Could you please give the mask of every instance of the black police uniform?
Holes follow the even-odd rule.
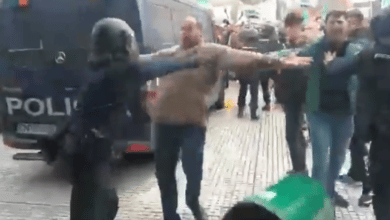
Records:
[[[112,132],[115,121],[111,118],[119,111],[124,111],[127,105],[136,120],[141,107],[139,98],[140,88],[145,82],[167,72],[172,72],[178,69],[196,67],[196,59],[190,59],[186,62],[177,62],[170,60],[157,61],[142,69],[138,64],[129,62],[133,51],[135,38],[130,27],[123,20],[112,18],[105,18],[96,23],[92,34],[93,42],[98,45],[92,45],[92,55],[91,68],[87,72],[90,77],[88,85],[83,88],[79,96],[77,108],[70,121],[65,138],[65,151],[68,156],[72,172],[71,220],[111,220],[115,218],[118,208],[118,198],[115,191],[111,186],[110,179],[110,162],[112,138]]]
[[[237,104],[239,108],[238,113],[239,118],[243,117],[243,115],[246,103],[246,98],[248,86],[250,86],[250,90],[251,100],[250,102],[251,116],[252,119],[257,119],[256,113],[258,106],[258,89],[260,77],[256,74],[253,74],[253,76],[249,78],[247,77],[242,78],[238,78],[240,85]],[[241,29],[238,35],[239,38],[246,48],[252,51],[258,51],[259,32],[254,28],[250,27]]]
[[[372,32],[375,39],[375,46],[362,52],[359,60],[361,72],[359,74],[359,80],[360,86],[357,98],[357,111],[355,131],[355,136],[359,144],[368,143],[371,139],[370,158],[370,176],[372,183],[374,195],[373,200],[373,206],[376,219],[381,220],[390,219],[390,148],[390,73],[388,70],[390,67],[390,31],[387,27],[390,21],[390,13],[388,10],[372,20],[371,25]]]

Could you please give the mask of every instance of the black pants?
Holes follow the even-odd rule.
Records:
[[[386,220],[390,219],[390,155],[390,147],[389,145],[390,141],[390,137],[386,136],[378,136],[373,138],[370,149],[370,169],[369,167],[370,174],[370,178],[372,182],[373,190],[374,194],[373,201],[373,206],[375,215],[377,220]]]
[[[110,158],[111,146],[105,139],[95,139],[90,142],[82,144],[79,147],[83,150],[79,150],[72,155],[70,162],[72,170],[72,191],[70,205],[70,220],[113,220],[117,214],[119,200],[115,190],[110,188],[110,176],[111,170],[109,158]]]
[[[270,99],[269,86],[269,79],[271,78],[266,77],[268,78],[262,79],[260,80],[263,94],[263,99],[266,105],[269,105],[271,101]]]
[[[369,178],[368,171],[366,167],[366,164],[365,157],[368,156],[368,151],[366,147],[363,143],[358,143],[355,137],[354,136],[351,140],[350,148],[351,156],[351,167],[348,173],[348,176],[352,177],[353,179],[358,181],[362,181],[363,185],[363,194],[367,194],[371,192],[371,186]]]
[[[304,120],[303,110],[302,103],[296,102],[288,103],[283,105],[286,117],[286,139],[290,152],[293,170],[298,172],[306,170],[306,149],[307,145],[306,140],[304,136],[302,128]]]
[[[250,108],[256,110],[258,107],[258,93],[259,81],[258,79],[254,80],[248,80],[240,79],[239,82],[240,82],[240,86],[238,99],[238,103],[237,103],[239,107],[244,107],[246,104],[246,100],[247,90],[248,84],[250,87],[250,96],[251,94]]]

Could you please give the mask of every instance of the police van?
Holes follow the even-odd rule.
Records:
[[[148,53],[173,46],[179,44],[181,25],[187,15],[194,16],[203,24],[205,41],[213,42],[214,38],[212,18],[208,10],[202,8],[190,0],[79,0],[75,1],[61,0],[0,0],[0,128],[2,132],[4,144],[16,149],[41,150],[38,154],[26,153],[21,153],[14,155],[14,159],[27,160],[44,160],[49,163],[54,161],[61,150],[63,132],[67,125],[68,118],[72,113],[77,103],[76,98],[82,85],[88,82],[88,76],[84,76],[90,42],[90,33],[95,22],[105,17],[115,17],[125,20],[135,31],[141,53]],[[152,152],[150,141],[152,132],[150,123],[140,124],[133,123],[130,111],[123,115],[118,115],[118,120],[122,123],[114,133],[116,140],[113,146],[113,153]]]

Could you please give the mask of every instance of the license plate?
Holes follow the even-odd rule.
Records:
[[[19,123],[17,126],[17,133],[22,134],[41,135],[45,136],[49,136],[53,135],[56,131],[56,127],[55,125],[45,124],[35,124]]]

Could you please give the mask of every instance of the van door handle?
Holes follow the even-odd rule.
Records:
[[[34,50],[36,51],[43,50],[43,43],[41,39],[40,42],[40,47],[38,48],[31,48],[15,49],[10,49],[7,51],[11,53],[13,52],[17,52],[30,51],[34,51]]]

